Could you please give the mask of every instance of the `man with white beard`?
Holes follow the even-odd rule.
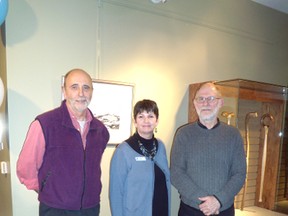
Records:
[[[224,102],[220,93],[214,84],[209,82],[202,84],[196,92],[195,97],[193,102],[198,116],[198,121],[181,126],[175,133],[174,141],[171,153],[171,181],[173,186],[178,190],[181,200],[178,216],[199,216],[210,215],[231,216],[235,216],[234,203],[234,198],[241,189],[245,181],[246,173],[246,162],[243,141],[238,129],[225,123],[219,121],[218,116],[219,111]]]
[[[60,106],[37,116],[30,126],[20,154],[17,163],[17,175],[21,183],[25,185],[27,189],[36,191],[38,193],[39,207],[39,216],[98,216],[100,211],[100,195],[102,187],[101,180],[101,158],[109,139],[109,134],[107,129],[102,122],[95,118],[88,106],[91,100],[93,92],[93,86],[91,77],[85,70],[75,68],[67,72],[64,78],[63,93],[65,100],[63,100]]]

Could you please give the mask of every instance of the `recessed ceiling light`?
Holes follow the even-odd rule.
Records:
[[[168,0],[151,0],[151,2],[156,3],[154,4],[159,3],[161,2],[164,3]]]

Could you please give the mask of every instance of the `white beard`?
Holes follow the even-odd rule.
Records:
[[[86,110],[90,102],[90,101],[85,98],[86,99],[82,99],[82,103],[75,102],[77,101],[74,99],[66,99],[68,100],[70,104],[72,109],[77,112],[82,112]]]
[[[212,121],[216,119],[217,119],[217,117],[219,109],[220,108],[216,107],[215,108],[212,112],[212,109],[208,108],[203,108],[199,111],[198,115],[200,120],[205,121],[203,122]],[[209,112],[211,113],[203,113],[208,111],[205,110],[210,110]]]

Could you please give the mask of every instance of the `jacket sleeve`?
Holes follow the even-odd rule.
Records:
[[[17,161],[17,175],[21,183],[25,185],[29,190],[39,190],[38,181],[38,171],[42,164],[44,152],[45,152],[45,141],[42,129],[40,125],[39,121],[35,120],[37,121],[32,122],[30,126],[25,140],[21,151]]]
[[[124,153],[120,147],[121,146],[118,146],[115,151],[112,158],[110,166],[110,176],[109,191],[109,195],[111,212],[112,216],[124,216],[123,204],[125,188],[125,180],[127,176],[128,170],[126,161]]]

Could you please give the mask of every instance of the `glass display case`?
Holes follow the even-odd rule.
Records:
[[[247,206],[257,206],[276,211],[288,213],[288,157],[286,153],[288,141],[287,138],[288,134],[287,127],[286,107],[287,99],[287,87],[278,85],[241,79],[233,79],[235,80],[217,81],[214,82],[224,98],[224,105],[221,109],[218,116],[221,121],[234,126],[240,130],[244,142],[247,160],[247,176],[245,184],[235,199],[235,207],[243,210]],[[189,108],[188,121],[193,122],[198,118],[193,104],[193,99],[196,91],[202,83],[197,83],[189,85]],[[283,204],[287,199],[287,211]]]

